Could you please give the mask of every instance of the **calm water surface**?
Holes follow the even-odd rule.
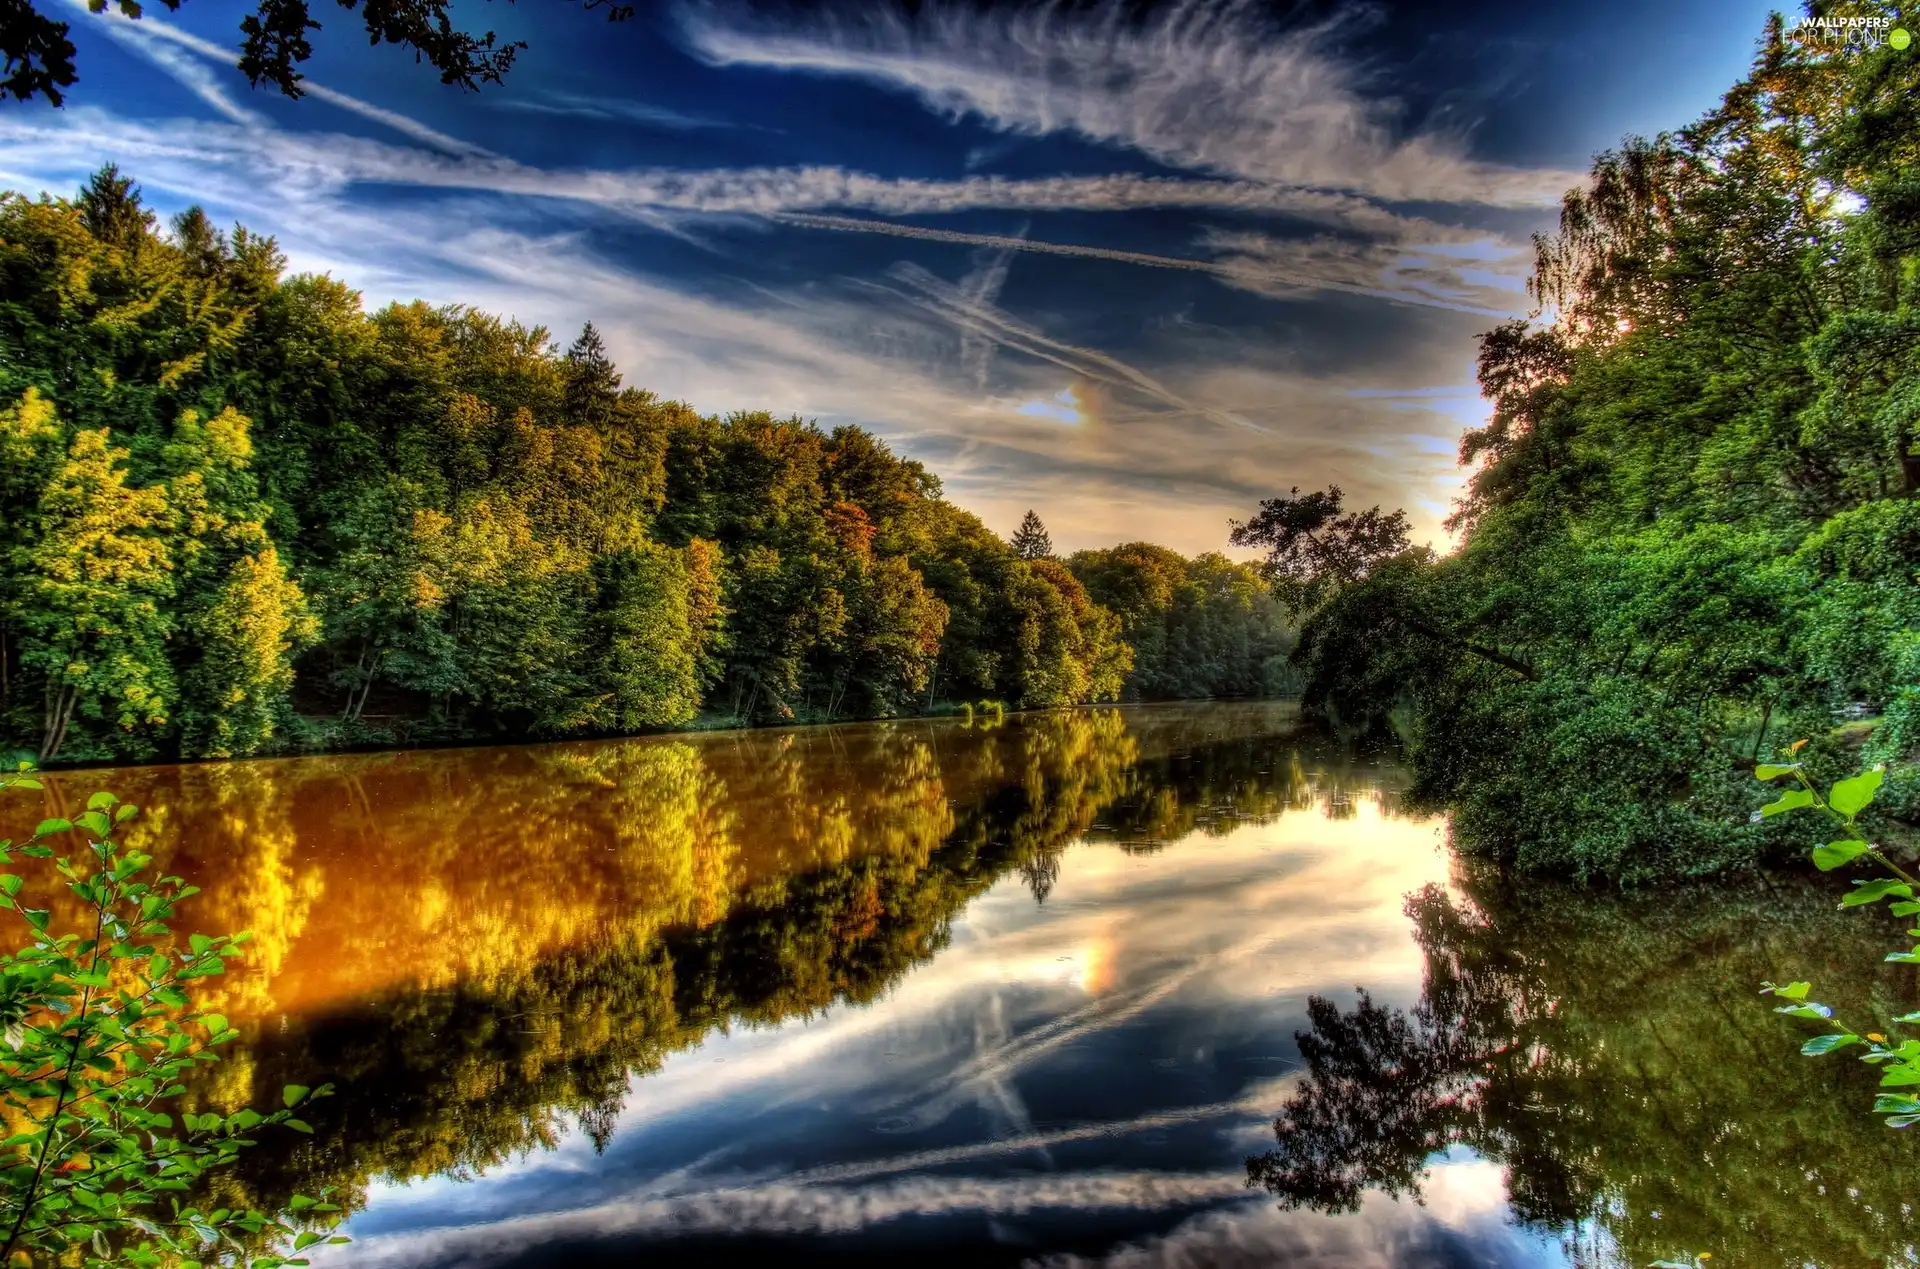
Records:
[[[1298,734],[1287,706],[1210,704],[1018,715],[993,728],[919,722],[602,743],[68,773],[49,787],[50,811],[106,785],[149,808],[139,844],[205,888],[186,925],[256,931],[256,952],[217,988],[250,1039],[193,1092],[210,1107],[266,1101],[282,1082],[334,1082],[341,1095],[313,1108],[317,1136],[264,1143],[224,1184],[223,1201],[262,1206],[326,1185],[351,1208],[354,1244],[315,1264],[409,1267],[726,1263],[728,1257],[982,1265],[1602,1266],[1710,1249],[1722,1265],[1914,1263],[1913,1146],[1864,1114],[1872,1080],[1857,1064],[1806,1062],[1751,987],[1767,976],[1857,981],[1856,1010],[1912,1009],[1912,972],[1858,979],[1890,939],[1816,883],[1782,878],[1626,900],[1511,885],[1452,863],[1442,821],[1402,810],[1394,768]]]

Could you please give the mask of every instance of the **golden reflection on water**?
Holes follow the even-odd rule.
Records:
[[[1711,1248],[1719,1265],[1913,1265],[1920,1225],[1909,1195],[1920,1139],[1876,1127],[1869,1068],[1798,1057],[1794,1033],[1752,993],[1761,978],[1855,979],[1844,1016],[1894,1016],[1916,1006],[1912,973],[1898,966],[1858,979],[1892,941],[1870,915],[1835,911],[1831,887],[1792,877],[1634,897],[1571,891],[1448,863],[1432,820],[1402,813],[1393,770],[1295,734],[1284,705],[1094,709],[1013,717],[990,729],[921,722],[560,745],[57,773],[41,810],[25,795],[0,808],[3,835],[107,788],[147,808],[127,839],[206,890],[186,907],[184,929],[255,931],[254,949],[211,986],[248,1038],[190,1088],[195,1105],[237,1108],[288,1082],[335,1082],[342,1094],[313,1108],[314,1137],[267,1140],[218,1181],[217,1203],[268,1210],[323,1187],[398,1233],[361,1240],[329,1264],[433,1266],[455,1232],[424,1213],[463,1177],[473,1235],[566,1214],[588,1180],[616,1189],[619,1212],[681,1229],[698,1195],[650,1193],[648,1168],[696,1164],[647,1126],[667,1122],[723,1154],[740,1116],[765,1111],[765,1158],[780,1159],[788,1113],[828,1162],[757,1192],[724,1178],[706,1198],[716,1237],[805,1204],[961,1203],[942,1167],[978,1167],[969,1191],[1023,1210],[1085,1184],[1098,1211],[1177,1190],[1202,1206],[1243,1195],[1242,1157],[1279,1146],[1260,1203],[1167,1232],[1164,1263],[1199,1263],[1249,1245],[1330,1265],[1399,1264],[1418,1221],[1439,1219],[1484,1263],[1630,1265]],[[1155,1153],[1200,1111],[1254,1134],[1184,1142],[1201,1160]],[[1258,1036],[1204,1088],[1193,1045]],[[1053,1103],[969,1139],[969,1107]],[[1049,1178],[1024,1167],[1033,1150],[1083,1166]],[[890,1100],[883,1125],[845,1109]],[[841,1090],[842,1119],[806,1119]],[[1305,1128],[1282,1141],[1269,1125],[1276,1112]]]
[[[749,1033],[784,1038],[774,1066],[787,1070],[832,1035],[897,1020],[968,976],[1001,987],[1056,983],[1084,1001],[1095,1032],[1178,996],[1202,1002],[1300,992],[1376,970],[1415,991],[1418,965],[1399,906],[1404,890],[1445,870],[1430,822],[1398,818],[1392,771],[1295,735],[1290,705],[1247,704],[1078,710],[1011,717],[992,727],[928,721],[557,745],[382,754],[56,773],[47,780],[43,814],[63,814],[103,787],[146,809],[124,838],[205,890],[184,907],[179,932],[252,930],[255,942],[202,995],[240,1025],[247,1039],[191,1086],[188,1101],[229,1111],[289,1082],[336,1084],[341,1095],[312,1109],[316,1136],[265,1143],[217,1181],[219,1204],[267,1209],[326,1186],[352,1211],[393,1182],[497,1174],[510,1160],[557,1147],[576,1130],[604,1148],[629,1103],[708,1102],[751,1072],[751,1063],[690,1068],[708,1037]],[[949,947],[956,923],[990,893],[1041,925],[1004,945],[1023,965],[987,963]],[[857,1045],[834,1061],[854,1073],[880,1058]],[[1158,897],[1136,886],[1154,876],[1176,886]]]
[[[124,839],[205,890],[182,909],[182,931],[252,931],[252,951],[213,986],[217,1005],[239,1020],[317,1013],[397,989],[492,988],[565,950],[716,924],[740,903],[775,904],[789,881],[868,857],[912,873],[956,830],[958,812],[1013,791],[1020,805],[997,830],[1015,844],[1018,866],[1044,889],[1062,848],[1129,792],[1131,768],[1196,740],[1269,734],[1288,725],[1289,706],[1257,705],[1193,709],[1085,710],[1014,718],[996,729],[935,721],[541,746],[376,754],[55,773],[47,782],[45,815],[63,814],[103,787],[144,808]],[[1154,787],[1120,830],[1137,844],[1167,841],[1195,814],[1171,787]],[[1295,765],[1249,814],[1312,802],[1311,777]],[[857,940],[881,915],[875,898],[842,914],[841,939]]]

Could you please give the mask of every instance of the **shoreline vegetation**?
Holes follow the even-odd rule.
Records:
[[[1492,418],[1462,438],[1469,485],[1450,523],[1461,544],[1447,556],[1411,546],[1379,510],[1342,515],[1337,491],[1269,500],[1235,539],[1270,548],[1269,573],[1305,599],[1297,661],[1308,710],[1403,741],[1418,803],[1448,808],[1459,848],[1521,871],[1619,883],[1698,877],[1807,854],[1802,834],[1754,811],[1772,796],[1754,773],[1784,743],[1812,738],[1797,760],[1821,787],[1880,763],[1886,779],[1861,828],[1903,859],[1920,841],[1920,239],[1920,61],[1907,48],[1822,43],[1789,30],[1777,14],[1766,26],[1751,73],[1697,124],[1598,155],[1588,183],[1565,196],[1558,234],[1535,238],[1535,320],[1508,322],[1483,335],[1477,372]],[[1865,3],[1847,11],[1896,16],[1890,6]]]
[[[1059,558],[1034,511],[1010,544],[943,496],[939,478],[865,431],[752,412],[710,416],[625,385],[591,323],[563,353],[547,332],[459,305],[393,304],[369,314],[358,293],[333,278],[289,274],[274,242],[189,209],[163,228],[132,180],[107,167],[73,198],[0,193],[0,744],[46,767],[657,732],[687,727],[890,717],[977,708],[1028,709],[1101,701],[1274,695],[1294,687],[1291,625],[1255,565],[1136,543]]]

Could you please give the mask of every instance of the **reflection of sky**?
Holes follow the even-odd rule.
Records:
[[[1044,906],[1012,876],[978,899],[955,924],[951,945],[874,1004],[711,1038],[635,1083],[607,1154],[597,1157],[583,1134],[468,1184],[443,1179],[377,1190],[348,1228],[357,1241],[328,1264],[403,1267],[712,1258],[756,1239],[796,1240],[823,1254],[957,1256],[959,1262],[1117,1263],[1523,1264],[1550,1258],[1548,1245],[1507,1225],[1499,1170],[1465,1155],[1438,1161],[1426,1208],[1374,1200],[1355,1218],[1282,1213],[1244,1188],[1243,1158],[1271,1144],[1270,1119],[1291,1088],[1307,997],[1367,984],[1383,1003],[1411,1004],[1420,992],[1420,960],[1400,906],[1407,891],[1446,874],[1436,823],[1386,818],[1364,801],[1347,820],[1302,813],[1139,856],[1092,844],[1072,849]]]

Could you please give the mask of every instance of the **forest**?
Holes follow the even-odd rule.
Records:
[[[617,734],[682,726],[889,717],[984,700],[1030,709],[1093,701],[1260,695],[1290,688],[1291,625],[1254,566],[1135,544],[1056,559],[1037,514],[1011,544],[944,497],[937,477],[866,431],[756,413],[705,415],[625,383],[591,323],[563,352],[547,331],[463,307],[398,302],[368,313],[358,292],[330,276],[290,275],[275,242],[188,209],[163,226],[131,179],[108,167],[71,198],[0,194],[0,745],[54,763],[221,757],[390,744]]]
[[[1765,797],[1753,767],[1796,739],[1812,742],[1802,757],[1825,778],[1887,764],[1875,830],[1889,844],[1909,840],[1920,813],[1920,140],[1920,59],[1889,45],[1834,54],[1792,37],[1774,17],[1749,75],[1697,124],[1598,156],[1587,184],[1566,195],[1558,233],[1537,239],[1532,289],[1541,317],[1498,326],[1481,339],[1478,379],[1493,412],[1461,445],[1471,481],[1452,521],[1461,545],[1445,557],[1407,545],[1403,516],[1344,511],[1336,491],[1268,500],[1235,539],[1269,548],[1275,579],[1307,614],[1296,655],[1308,705],[1347,726],[1395,732],[1405,740],[1419,798],[1451,807],[1456,841],[1468,851],[1534,871],[1628,881],[1721,871],[1808,847],[1802,830],[1748,820]]]

